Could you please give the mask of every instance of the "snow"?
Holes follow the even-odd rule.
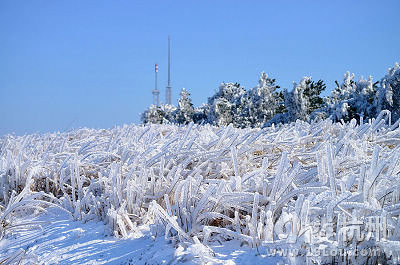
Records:
[[[176,246],[162,237],[154,238],[149,232],[149,226],[144,226],[135,234],[131,234],[129,238],[119,239],[112,236],[109,227],[102,222],[88,221],[90,222],[75,221],[66,213],[56,208],[51,208],[44,214],[36,214],[23,218],[23,222],[40,222],[40,225],[33,225],[26,230],[18,231],[8,234],[6,238],[0,241],[0,261],[4,257],[16,253],[22,249],[23,253],[21,264],[61,264],[198,264],[204,259],[212,264],[253,264],[257,263],[270,264],[275,264],[283,260],[278,257],[266,257],[247,247],[240,247],[240,242],[235,241],[227,242],[222,245],[216,244],[210,247],[212,254],[204,253],[204,246],[194,244],[185,248],[178,244]]]
[[[9,234],[1,243],[2,254],[12,253],[22,248],[26,253],[29,258],[35,258],[39,261],[48,264],[124,264],[134,259],[139,260],[151,249],[155,243],[147,237],[140,237],[136,239],[130,239],[120,240],[111,236],[109,229],[104,223],[91,221],[86,223],[79,221],[73,221],[69,215],[57,209],[53,209],[47,213],[32,217],[28,219],[24,218],[24,221],[35,221],[46,222],[39,228],[32,228],[27,231],[22,231],[15,233]],[[160,249],[165,259],[174,254],[174,249],[167,244],[160,245]]]

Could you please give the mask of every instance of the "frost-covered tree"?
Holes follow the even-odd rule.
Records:
[[[144,124],[148,123],[163,124],[164,114],[162,110],[161,107],[155,105],[151,105],[149,108],[149,109],[142,113],[141,118],[141,119]]]
[[[356,117],[364,116],[362,117],[373,118],[378,114],[376,113],[377,109],[375,103],[376,94],[377,86],[378,82],[374,83],[371,75],[366,81],[362,76],[356,83],[356,99],[351,102],[351,105],[353,105],[357,113]]]
[[[354,80],[355,76],[349,72],[345,72],[343,83],[340,85],[336,82],[337,86],[328,100],[328,113],[332,119],[337,121],[343,119],[344,121],[348,121],[354,118],[358,121],[361,116],[365,118],[373,118],[376,114],[376,107],[374,101],[377,83],[374,84],[371,76],[366,80],[361,77],[356,83]]]
[[[240,112],[240,99],[245,92],[244,88],[237,83],[222,83],[219,87],[218,92],[208,99],[208,103],[209,107],[207,111],[207,121],[212,124],[218,126],[227,125],[233,122],[235,117],[237,117],[237,113]]]
[[[304,92],[307,88],[307,84],[309,84],[311,80],[311,77],[303,77],[299,84],[293,83],[294,87],[292,91],[284,90],[285,106],[287,110],[288,122],[295,121],[298,119],[306,121],[310,120],[309,119],[309,115],[308,111],[310,104],[309,99]]]
[[[304,97],[308,98],[309,105],[307,110],[308,114],[312,114],[315,111],[320,109],[324,107],[325,103],[323,97],[322,99],[321,94],[326,88],[326,86],[322,79],[315,82],[310,79],[311,80],[306,80],[306,87],[304,90]]]
[[[285,106],[284,98],[284,94],[282,89],[278,94],[277,97],[278,108],[276,110],[276,114],[282,114],[287,112],[287,110]]]
[[[289,92],[285,89],[283,93],[284,101],[284,106],[287,111],[287,122],[295,121],[298,119],[306,121],[317,118],[316,116],[323,116],[324,100],[320,95],[322,91],[327,87],[321,79],[316,82],[312,81],[312,77],[303,77],[299,83],[294,82],[294,86],[293,90]],[[280,110],[279,113],[285,112]],[[318,115],[314,113],[318,111]]]
[[[275,79],[269,78],[267,74],[262,72],[257,86],[247,91],[237,83],[222,83],[217,93],[208,99],[208,107],[206,113],[208,122],[217,126],[232,124],[236,127],[242,128],[249,127],[259,127],[272,118],[279,109],[279,95],[276,89],[280,87],[275,84]]]
[[[141,121],[145,124],[148,123],[161,124],[170,122],[174,122],[175,113],[176,111],[176,107],[172,105],[160,105],[162,106],[151,105],[148,110],[142,113],[141,117]]]
[[[192,122],[195,111],[190,97],[190,93],[183,88],[182,88],[178,102],[178,107],[176,111],[175,117],[175,121],[180,124],[186,124]]]
[[[388,72],[385,77],[381,79],[379,88],[377,92],[377,100],[376,98],[377,111],[378,113],[382,110],[386,109],[392,111],[392,120],[396,120],[400,119],[400,65],[396,62],[393,68],[389,68]]]
[[[142,113],[141,117],[141,121],[146,124],[147,123],[153,123],[157,124],[168,123],[173,123],[186,124],[193,121],[194,116],[195,112],[193,105],[190,98],[190,94],[183,88],[180,94],[180,97],[178,101],[178,107],[171,105],[167,104],[163,104],[159,106],[151,105],[146,111]]]
[[[335,80],[336,86],[335,90],[333,90],[331,95],[328,101],[329,114],[333,120],[347,119],[351,116],[351,111],[349,106],[348,101],[354,93],[356,85],[355,86],[354,78],[355,76],[348,71],[344,75],[343,83],[341,85]]]
[[[166,105],[161,105],[162,115],[163,113],[164,122],[162,123],[168,123],[166,122],[174,123],[175,121],[175,114],[177,109],[174,105],[164,104]]]
[[[236,103],[235,115],[233,120],[234,122],[234,126],[240,128],[252,127],[254,120],[252,110],[253,112],[252,104],[251,100],[253,100],[248,92],[246,92],[239,98],[237,104]]]
[[[241,107],[239,115],[238,120],[241,121],[236,127],[248,127],[249,125],[252,127],[260,127],[272,118],[276,114],[279,107],[279,94],[276,90],[280,87],[275,84],[275,79],[270,79],[266,73],[262,72],[257,86],[251,89],[243,95],[240,103]]]
[[[209,108],[208,104],[203,103],[201,107],[195,108],[193,118],[193,122],[199,124],[206,123],[207,121],[207,115]]]
[[[212,111],[210,117],[209,117],[212,122],[212,124],[219,126],[227,125],[233,122],[233,112],[236,106],[225,98],[217,98],[217,99],[213,101],[213,105],[211,107]]]

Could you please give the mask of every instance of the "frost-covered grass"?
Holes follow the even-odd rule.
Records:
[[[211,248],[215,243],[228,244],[228,240],[234,239],[257,250],[261,255],[271,249],[301,249],[291,261],[328,263],[335,262],[346,264],[372,264],[383,261],[395,264],[399,261],[400,235],[400,134],[399,123],[391,124],[390,113],[382,112],[378,118],[358,125],[354,120],[346,124],[326,120],[310,124],[299,121],[276,128],[252,129],[190,125],[180,127],[172,125],[123,126],[108,130],[82,129],[70,132],[39,135],[5,136],[0,139],[0,208],[1,232],[3,237],[17,229],[25,229],[34,223],[23,223],[24,215],[43,210],[49,205],[57,205],[70,212],[75,220],[90,221],[104,221],[117,237],[127,238],[138,233],[143,225],[151,225],[151,235],[165,238],[173,244],[178,243],[187,247],[195,246],[205,262],[215,254]],[[305,255],[316,250],[346,250],[345,255]],[[377,255],[361,255],[359,251],[378,248],[382,251]],[[359,237],[351,235],[350,231],[358,231]]]

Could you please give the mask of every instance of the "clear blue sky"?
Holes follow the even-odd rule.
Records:
[[[108,128],[126,123],[140,123],[139,115],[152,101],[151,91],[154,84],[153,66],[156,61],[159,65],[159,84],[163,101],[167,75],[167,35],[171,35],[173,101],[175,104],[181,87],[187,88],[191,94],[195,105],[205,102],[223,81],[239,82],[247,88],[256,85],[260,72],[265,71],[283,87],[292,88],[292,81],[299,81],[303,75],[312,75],[314,79],[324,79],[331,90],[334,86],[334,80],[341,80],[345,71],[349,70],[358,75],[373,75],[375,80],[381,78],[395,61],[400,61],[400,1],[186,1],[118,1],[0,0],[0,135],[14,132],[18,135],[26,133],[54,131],[83,127]]]

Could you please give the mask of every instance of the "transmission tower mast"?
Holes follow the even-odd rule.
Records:
[[[166,89],[166,101],[165,99],[166,104],[172,105],[171,104],[172,90],[170,81],[170,36],[168,36],[168,83]]]
[[[159,106],[159,96],[160,92],[157,88],[157,78],[158,68],[158,64],[155,64],[155,88],[152,92],[153,96],[153,105]]]

